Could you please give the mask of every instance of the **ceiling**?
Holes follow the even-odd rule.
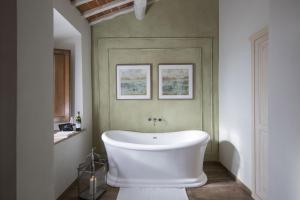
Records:
[[[71,0],[72,4],[76,7],[87,20],[92,25],[99,23],[103,21],[108,20],[120,15],[131,12],[135,11],[135,15],[138,20],[142,20],[144,18],[146,10],[146,6],[155,2],[159,0]]]

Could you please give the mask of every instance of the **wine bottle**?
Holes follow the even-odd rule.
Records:
[[[75,119],[76,131],[81,131],[81,119],[80,112],[78,111]]]

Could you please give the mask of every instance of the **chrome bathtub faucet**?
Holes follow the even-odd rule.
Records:
[[[153,118],[154,127],[155,126],[156,126],[157,119],[155,118]]]
[[[149,122],[153,121],[153,124],[155,127],[157,122],[161,122],[164,120],[162,118],[158,118],[154,117],[155,118],[149,117],[148,120]]]

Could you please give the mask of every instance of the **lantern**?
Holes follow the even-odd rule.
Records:
[[[105,192],[107,188],[106,184],[107,162],[106,158],[101,158],[100,155],[95,153],[93,148],[91,152],[87,157],[87,158],[85,162],[80,164],[78,168],[78,180],[77,178],[78,186],[78,195],[80,199],[92,200],[96,200],[97,199]]]

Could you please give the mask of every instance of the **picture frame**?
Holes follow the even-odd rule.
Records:
[[[126,100],[151,99],[151,64],[117,64],[116,67],[116,99],[119,100]]]
[[[193,71],[194,65],[192,64],[159,64],[158,67],[158,88],[159,86],[158,92],[159,90],[158,98],[161,99],[192,99],[194,98],[193,93]]]

